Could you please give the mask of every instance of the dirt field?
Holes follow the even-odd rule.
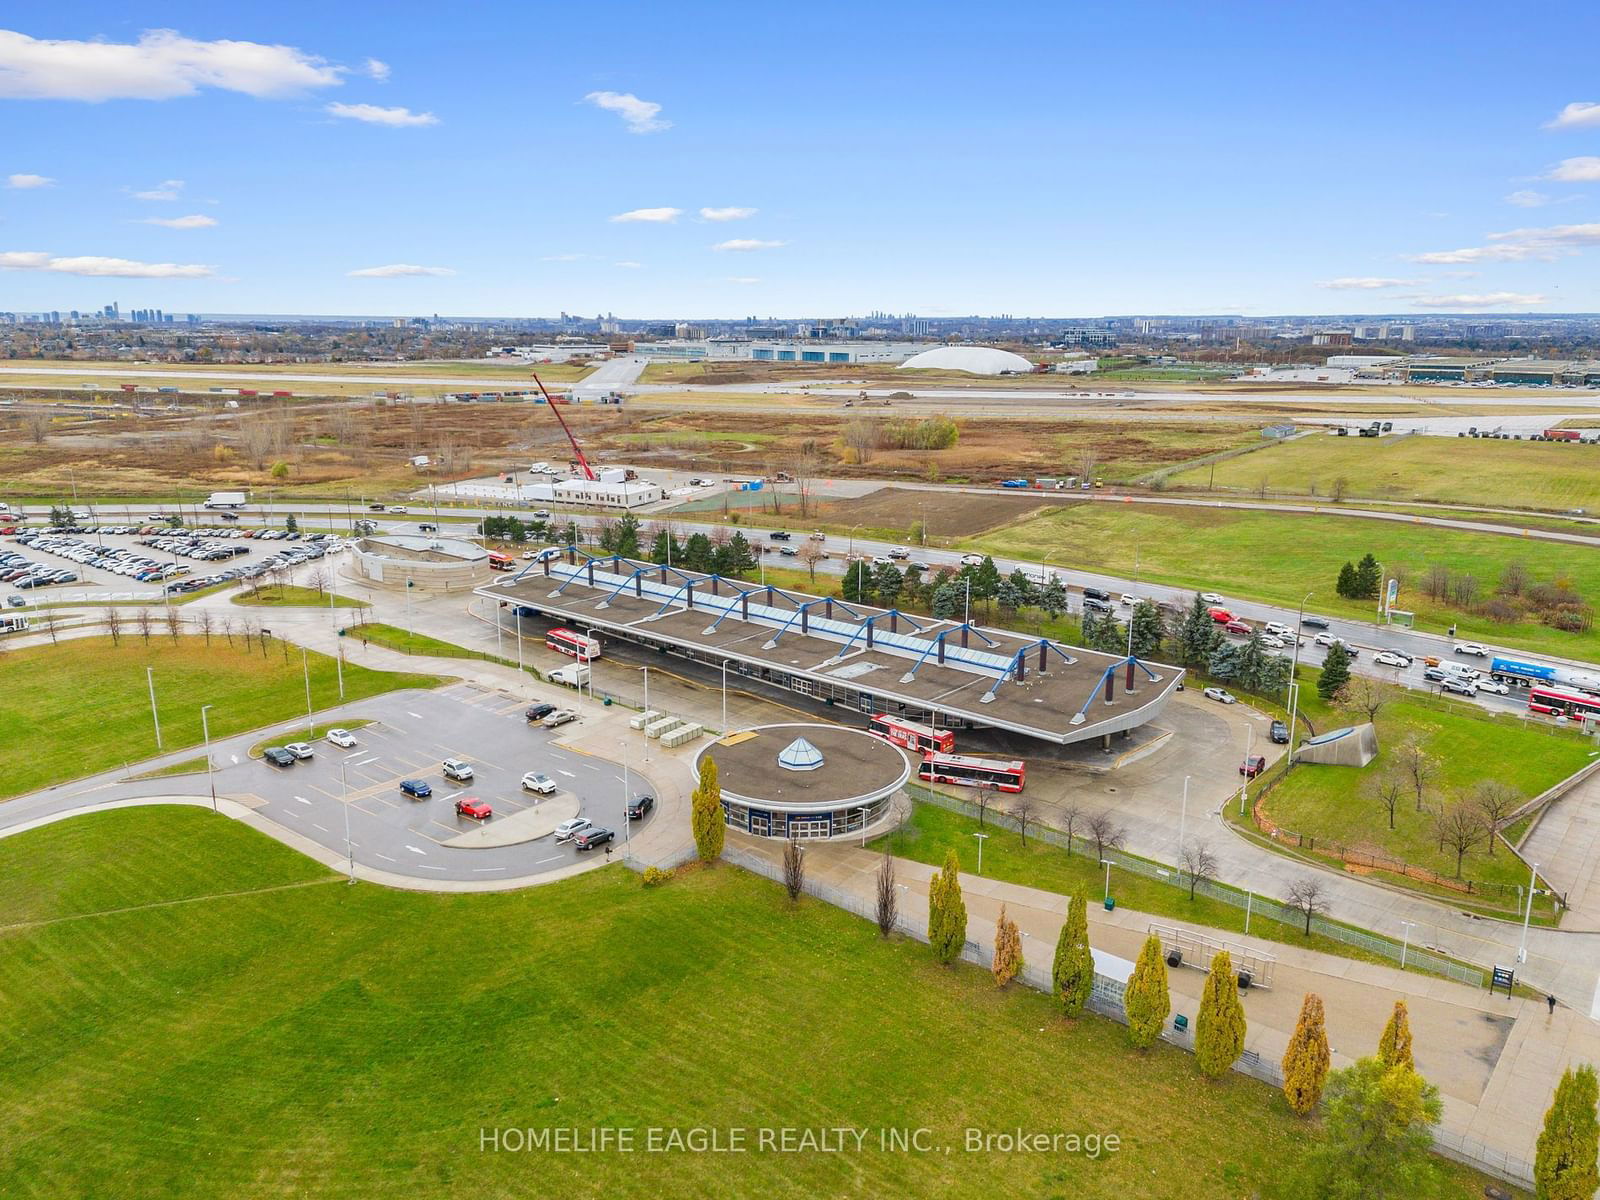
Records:
[[[991,497],[947,492],[885,488],[859,498],[826,501],[817,506],[817,520],[837,525],[860,522],[864,529],[907,531],[917,522],[925,522],[929,542],[941,542],[945,539],[974,536],[1051,509],[1056,501],[1042,494],[997,494]]]

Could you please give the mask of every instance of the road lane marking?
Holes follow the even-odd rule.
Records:
[[[447,868],[426,864],[420,864],[421,869],[429,869],[442,872]]]
[[[302,796],[296,795],[292,798],[303,804],[310,805],[311,801]]]
[[[375,852],[376,856],[392,863],[397,863],[398,860],[379,852]]]
[[[317,823],[313,823],[313,827],[325,833],[331,832],[329,830]]]
[[[418,855],[426,856],[426,851],[420,848],[408,844],[404,847],[409,851]]]
[[[576,778],[575,773],[563,769],[557,768],[558,773],[570,778]]]
[[[477,868],[472,869],[474,873],[484,873],[500,871],[504,871],[506,868],[502,866],[496,866],[498,867]]]
[[[560,861],[565,857],[563,856],[559,855],[541,860],[536,860],[535,865],[542,865],[551,862]]]
[[[420,721],[424,719],[421,714],[418,714],[412,711],[407,710],[409,716],[413,717],[415,719]]]

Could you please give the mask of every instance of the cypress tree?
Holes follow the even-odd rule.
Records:
[[[725,830],[717,768],[713,757],[708,754],[700,761],[699,782],[691,797],[691,817],[693,833],[699,857],[704,861],[712,861],[720,856],[724,844]]]
[[[1246,1028],[1245,1014],[1238,997],[1237,986],[1229,952],[1223,949],[1214,956],[1204,989],[1196,1025],[1196,1057],[1202,1073],[1213,1078],[1219,1077],[1232,1067],[1243,1051]]]
[[[1356,598],[1358,583],[1356,568],[1347,560],[1340,569],[1336,583],[1336,591],[1339,596],[1347,598]]]
[[[1330,1066],[1330,1052],[1325,1029],[1323,1000],[1315,993],[1306,993],[1297,1025],[1286,1049],[1282,1062],[1284,1093],[1292,1110],[1300,1116],[1306,1116],[1314,1110],[1320,1099]]]
[[[1065,1016],[1076,1019],[1083,1012],[1093,986],[1093,962],[1087,931],[1087,908],[1085,896],[1081,893],[1071,898],[1067,917],[1058,940],[1052,972],[1053,988]]]
[[[1330,700],[1350,682],[1349,655],[1341,642],[1334,642],[1328,649],[1318,680],[1317,689],[1319,696],[1325,700]]]
[[[1382,585],[1382,568],[1370,551],[1360,560],[1355,569],[1355,587],[1351,598],[1366,599],[1378,599]]]
[[[1124,1005],[1129,1024],[1128,1028],[1131,1045],[1145,1050],[1157,1040],[1170,1012],[1167,970],[1159,938],[1151,934],[1145,941],[1125,991]]]
[[[944,870],[936,875],[930,887],[930,905],[929,938],[936,957],[941,963],[949,964],[958,959],[965,944],[967,916],[959,881],[959,864],[955,850],[951,849],[947,853]],[[933,883],[937,885],[937,902]]]
[[[1600,1129],[1596,1117],[1596,1105],[1600,1098],[1594,1066],[1587,1064],[1565,1070],[1544,1120],[1543,1128],[1537,1140],[1534,1176],[1538,1200],[1589,1200],[1600,1187],[1600,1170],[1596,1167],[1600,1153]]]
[[[1019,931],[1016,923],[1008,918],[1004,903],[997,918],[992,970],[997,986],[1004,988],[1020,971],[1023,964]]]
[[[1386,1067],[1403,1066],[1409,1070],[1415,1070],[1412,1048],[1412,1035],[1409,1027],[1408,1010],[1404,1000],[1397,1000],[1391,1017],[1384,1030],[1379,1043],[1378,1058]]]

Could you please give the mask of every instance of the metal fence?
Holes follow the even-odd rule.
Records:
[[[1398,944],[1391,940],[1315,915],[1310,922],[1311,931],[1348,946],[1368,952],[1415,970],[1479,987],[1486,986],[1483,970],[1453,961],[1430,951]],[[1305,928],[1304,914],[1275,900],[1202,879],[1195,887],[1196,893],[1294,928]],[[1182,872],[1117,850],[1107,849],[1102,855],[1120,869],[1187,891],[1189,884]],[[908,784],[906,790],[916,800],[973,818],[979,815],[978,807],[965,800],[915,784]],[[1030,824],[1028,837],[1066,848],[1070,840],[1065,832],[1044,826]],[[1019,830],[1016,820],[991,806],[983,818],[1011,831]],[[1093,840],[1074,835],[1070,842],[1075,850],[1093,851]]]

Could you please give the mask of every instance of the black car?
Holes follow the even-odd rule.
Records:
[[[1276,744],[1286,744],[1290,741],[1288,726],[1282,720],[1273,720],[1270,727],[1270,740]]]
[[[787,541],[791,540],[792,534],[786,531],[774,531],[769,534],[769,539],[775,541]]]
[[[605,827],[591,826],[576,834],[573,838],[573,842],[579,852],[590,850],[613,841],[615,836],[613,831]]]
[[[653,809],[655,802],[654,796],[645,792],[634,796],[627,806],[627,817],[631,820],[640,820]]]
[[[1412,666],[1415,660],[1415,656],[1408,652],[1395,648],[1385,648],[1382,652],[1394,655],[1405,660],[1406,667]]]
[[[1092,599],[1104,602],[1110,601],[1111,597],[1110,593],[1102,589],[1091,587],[1083,587],[1083,594],[1086,599]]]
[[[1112,605],[1107,601],[1086,595],[1083,604],[1085,611],[1092,611],[1106,613],[1114,611]]]
[[[556,706],[548,703],[540,703],[530,706],[525,713],[526,720],[531,723],[539,722],[552,713],[556,711]]]
[[[399,787],[403,794],[415,798],[427,798],[432,796],[431,786],[425,780],[411,779],[401,780]]]
[[[286,749],[281,747],[270,747],[263,751],[262,759],[271,765],[282,768],[292,767],[298,761],[297,756]]]
[[[1325,630],[1331,627],[1327,619],[1315,616],[1304,616],[1301,621],[1302,627],[1308,628]]]

